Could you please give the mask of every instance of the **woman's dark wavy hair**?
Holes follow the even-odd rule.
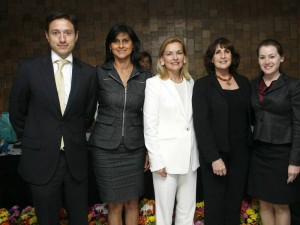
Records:
[[[131,55],[131,61],[134,65],[138,66],[139,65],[138,60],[138,58],[140,47],[141,44],[139,39],[131,27],[126,24],[122,23],[117,23],[111,28],[106,38],[105,47],[106,53],[105,58],[105,62],[114,61],[114,56],[112,52],[111,51],[111,43],[115,40],[117,35],[120,33],[127,33],[132,41],[134,46]]]
[[[233,45],[228,39],[221,37],[217,39],[210,44],[204,56],[204,65],[206,70],[208,74],[215,74],[215,66],[212,62],[212,59],[215,53],[217,46],[220,45],[222,49],[223,48],[230,50],[230,51],[232,55],[232,62],[229,68],[230,75],[231,74],[236,74],[240,61],[240,55],[235,49]]]
[[[266,39],[262,41],[258,46],[256,51],[257,55],[258,58],[259,56],[259,51],[262,46],[274,46],[277,50],[278,54],[282,57],[284,57],[284,51],[282,46],[280,42],[274,39]],[[281,63],[279,67],[279,72],[282,73],[283,73],[283,69],[282,71]],[[262,70],[260,73],[262,75],[264,74]]]

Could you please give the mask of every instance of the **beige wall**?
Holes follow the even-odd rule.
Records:
[[[94,66],[103,62],[105,38],[110,27],[117,22],[124,22],[132,26],[143,43],[142,49],[151,51],[155,65],[159,46],[163,39],[170,36],[181,36],[186,40],[190,62],[190,71],[195,79],[205,74],[203,63],[203,54],[211,41],[220,36],[227,37],[234,43],[236,48],[241,53],[241,60],[239,71],[251,79],[257,76],[258,69],[255,50],[258,43],[265,38],[275,38],[282,42],[286,53],[286,59],[283,66],[286,72],[295,78],[300,76],[300,14],[300,7],[299,0],[0,0],[0,94],[3,90],[5,80],[9,89],[17,67],[18,60],[21,58],[39,55],[47,52],[48,48],[44,33],[44,22],[45,14],[54,9],[68,9],[76,14],[79,19],[79,40],[74,54]],[[3,105],[3,94],[1,96]]]

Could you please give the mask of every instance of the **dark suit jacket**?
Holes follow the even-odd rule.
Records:
[[[144,103],[146,79],[150,77],[150,74],[146,70],[135,67],[134,68],[128,80],[126,89],[125,89],[119,76],[111,61],[102,65],[97,67],[97,72],[99,85],[98,100],[98,113],[94,127],[89,140],[89,144],[106,149],[116,149],[120,144],[124,136],[124,142],[127,148],[132,149],[136,149],[144,146],[143,123],[143,115],[142,108]]]
[[[206,163],[210,163],[220,158],[220,152],[229,152],[230,148],[228,132],[228,104],[222,89],[215,75],[208,75],[196,80],[193,91],[193,110],[194,124],[198,147],[201,155],[204,159]],[[249,104],[249,143],[251,142],[250,113],[250,96],[251,91],[248,79],[240,75],[233,75],[245,99]]]
[[[281,144],[292,143],[290,159],[290,163],[294,165],[300,165],[300,80],[286,76],[283,73],[274,84],[266,91],[263,105],[260,104],[258,98],[258,83],[263,78],[259,77],[251,81],[252,91],[251,104],[255,115],[254,134],[254,139],[268,143]]]
[[[96,90],[97,92],[96,72],[95,68],[73,57],[73,63],[71,89],[68,102],[63,116],[62,117],[54,76],[53,65],[51,59],[51,54],[47,55],[21,61],[19,65],[19,69],[14,81],[10,94],[9,105],[10,120],[18,136],[22,142],[22,154],[19,166],[19,172],[25,180],[31,183],[41,185],[46,183],[50,180],[54,173],[59,159],[61,138],[64,137],[66,159],[72,175],[76,180],[81,181],[87,177],[88,163],[88,155],[86,139],[86,129],[91,125],[95,111],[96,105]]]

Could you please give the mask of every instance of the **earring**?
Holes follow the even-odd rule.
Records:
[[[164,62],[162,60],[161,65],[164,66]]]
[[[186,64],[186,61],[184,59],[183,64]]]

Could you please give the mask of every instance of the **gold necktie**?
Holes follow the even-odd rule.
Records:
[[[62,69],[65,64],[69,63],[69,61],[63,59],[61,60],[57,60],[56,62],[58,66],[58,69],[55,75],[55,80],[58,94],[60,105],[62,115],[64,114],[65,106],[65,91],[64,80],[63,76]],[[61,145],[60,147],[62,151],[64,148],[64,141],[62,136]]]
[[[64,114],[65,106],[65,93],[64,80],[63,76],[62,69],[65,64],[70,63],[66,60],[62,59],[63,60],[57,60],[56,62],[58,66],[58,69],[55,75],[55,80],[58,94],[59,98],[60,106],[62,114]]]

